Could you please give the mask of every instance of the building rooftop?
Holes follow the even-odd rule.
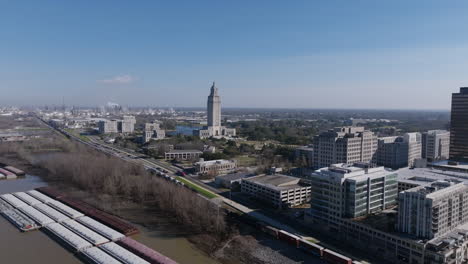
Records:
[[[245,173],[241,172],[242,173],[236,173],[219,176],[216,176],[217,180],[218,178],[223,180],[230,181],[242,179],[253,176],[253,175],[249,173]]]
[[[428,186],[432,183],[441,180],[448,181],[456,183],[463,182],[468,183],[468,173],[464,172],[460,172],[440,169],[441,168],[434,168],[431,167],[427,168],[413,168],[415,169],[407,168],[403,168],[396,171],[398,175],[398,181],[407,183],[416,184],[422,186]]]
[[[220,159],[218,160],[202,161],[196,162],[195,164],[199,165],[203,165],[220,164],[228,164],[236,161],[230,160],[226,160]]]
[[[368,178],[372,178],[381,177],[389,174],[394,173],[394,171],[388,170],[382,166],[378,167],[372,167],[366,163],[356,163],[352,165],[346,164],[340,163],[342,164],[332,164],[331,166],[317,170],[312,174],[332,178],[338,180],[343,180],[347,179],[359,181],[364,180]]]
[[[168,154],[183,153],[198,153],[202,154],[203,152],[199,150],[172,150],[168,152],[165,153]]]
[[[245,179],[242,180],[246,181],[253,182],[257,184],[262,185],[271,189],[282,190],[284,190],[303,187],[306,186],[299,181],[302,179],[294,177],[280,174],[276,174],[274,175],[261,175],[255,176]]]

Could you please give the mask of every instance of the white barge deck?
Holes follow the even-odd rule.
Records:
[[[45,204],[38,204],[33,207],[45,214],[52,219],[57,222],[59,222],[59,223],[64,221],[70,219],[70,218],[56,210],[49,206]]]
[[[77,234],[91,243],[96,246],[99,245],[109,242],[109,240],[101,235],[83,225],[79,223],[74,220],[68,220],[63,222],[62,221],[62,225]]]
[[[115,258],[122,262],[126,264],[150,264],[150,263],[131,252],[113,242],[110,242],[100,246],[100,248]]]
[[[31,206],[25,206],[27,207],[23,207],[19,208],[19,210],[35,221],[41,226],[44,227],[50,224],[55,223],[55,221],[46,215],[42,213],[33,207]]]
[[[84,225],[100,234],[113,241],[116,241],[125,237],[126,236],[121,233],[120,233],[113,229],[93,219],[87,216],[86,216],[75,219],[79,222]]]
[[[2,194],[4,195],[0,195],[0,199],[1,198],[13,206],[13,207],[18,208],[29,206],[27,204],[11,194]]]
[[[93,248],[88,248],[83,250],[82,253],[87,258],[93,263],[98,264],[121,264],[123,263],[117,260],[113,257],[99,248],[97,247],[91,247]]]
[[[42,202],[33,197],[28,194],[24,192],[15,192],[17,193],[13,193],[13,195],[21,200],[27,204],[33,206],[39,204],[43,203]]]
[[[73,219],[84,216],[84,214],[64,204],[60,202],[55,200],[52,200],[47,202],[48,205],[64,214],[69,217]]]
[[[90,247],[92,247],[92,244],[87,241],[58,223],[54,223],[47,226],[46,230],[50,232],[60,239],[60,240],[64,242],[70,247],[74,250],[78,252]]]
[[[7,210],[2,212],[2,215],[22,231],[25,232],[35,230],[39,228],[39,226],[30,218],[24,214],[22,213],[17,209],[13,209],[11,210]]]
[[[30,195],[43,203],[47,203],[51,201],[53,201],[53,199],[48,196],[45,195],[35,190],[32,190],[25,192]]]

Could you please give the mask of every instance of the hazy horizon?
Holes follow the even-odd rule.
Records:
[[[266,3],[245,1],[228,2],[210,1],[182,1],[183,3],[149,1],[130,2],[120,1],[45,1],[11,2],[3,3],[0,13],[0,26],[3,40],[0,44],[0,105],[61,105],[64,98],[66,105],[102,106],[110,101],[125,105],[161,107],[204,107],[212,80],[216,81],[224,108],[317,109],[450,110],[451,94],[468,84],[467,74],[468,36],[464,33],[468,18],[464,11],[468,6],[468,2],[460,1],[449,2],[427,1],[423,4],[405,1],[380,2],[366,1],[351,2],[331,1],[321,2],[299,1],[290,2],[270,1]]]

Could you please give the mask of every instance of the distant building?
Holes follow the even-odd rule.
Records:
[[[123,116],[123,120],[119,121],[118,124],[119,132],[122,133],[133,133],[134,131],[134,125],[135,127],[136,120],[134,116]]]
[[[377,137],[373,132],[365,130],[364,127],[340,127],[320,134],[314,137],[313,142],[313,158],[312,167],[316,169],[327,167],[333,164],[341,163],[350,164],[357,162],[376,162],[376,153],[378,144]]]
[[[468,87],[461,87],[459,93],[453,93],[452,96],[451,116],[450,141],[450,150],[449,159],[459,161],[468,161]]]
[[[125,134],[134,132],[134,126],[136,122],[135,117],[131,116],[124,116],[122,120],[113,119],[109,120],[100,120],[98,123],[99,134],[118,133],[123,133]]]
[[[318,170],[310,176],[312,186],[310,215],[314,219],[322,222],[337,221],[342,218],[354,218],[378,212],[396,205],[397,189],[397,174],[382,167],[369,168],[369,164],[357,163],[353,165],[341,164],[335,164],[329,167]]]
[[[237,162],[234,160],[225,160],[219,159],[221,160],[200,161],[195,163],[194,165],[195,169],[198,174],[210,174],[217,175],[229,173],[234,171],[237,167]]]
[[[422,158],[426,158],[429,162],[430,161],[444,160],[449,158],[450,138],[450,132],[445,130],[433,130],[422,133]]]
[[[308,202],[310,199],[311,186],[302,183],[300,178],[277,174],[278,175],[260,175],[242,179],[241,184],[241,192],[252,196],[260,200],[262,200],[278,208],[282,208],[292,206],[296,206]]]
[[[103,120],[98,122],[98,127],[100,135],[101,134],[115,133],[119,133],[118,126],[118,120],[114,120],[114,119],[112,120]]]
[[[165,152],[165,159],[168,160],[178,159],[179,160],[194,160],[199,158],[203,153],[202,151],[196,150],[170,150],[172,151]]]
[[[160,139],[164,139],[165,137],[165,130],[161,129],[159,123],[153,122],[155,123],[147,123],[145,124],[144,133],[144,141],[145,143],[150,141],[152,139],[158,140]]]
[[[308,167],[312,167],[313,161],[313,146],[303,146],[295,149],[295,158],[300,161],[304,161],[305,165]]]
[[[421,157],[421,133],[407,133],[402,136],[378,138],[377,164],[383,166],[388,167],[393,169],[397,169],[408,166],[413,167],[415,160],[420,159]]]
[[[420,186],[399,193],[398,198],[399,202],[398,219],[398,230],[415,236],[421,238],[431,239],[442,235],[455,229],[460,225],[468,222],[468,187],[463,183],[456,183],[441,180],[432,183],[428,186]]]
[[[234,183],[238,183],[240,186],[241,180],[248,177],[252,175],[248,173],[240,172],[242,173],[237,173],[224,175],[218,176],[215,177],[215,184],[219,186],[227,188],[231,188]]]
[[[231,137],[236,136],[236,130],[231,128],[227,128],[221,124],[221,102],[220,97],[218,94],[218,89],[213,81],[210,94],[208,97],[207,106],[207,126],[200,130],[194,130],[193,134],[201,138],[216,137],[220,138],[221,137]]]

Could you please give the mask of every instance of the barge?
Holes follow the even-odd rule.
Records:
[[[16,208],[19,208],[28,206],[27,204],[11,194],[2,194],[4,195],[0,195],[0,198],[7,202],[11,205]]]
[[[13,210],[7,210],[2,212],[2,215],[19,229],[24,232],[35,230],[39,228],[39,226],[30,218],[16,209],[11,209]]]
[[[46,215],[42,213],[33,207],[31,206],[25,206],[27,207],[23,207],[19,208],[20,211],[32,219],[36,222],[41,226],[44,227],[53,223],[55,223],[55,221]]]
[[[144,259],[152,264],[177,264],[177,262],[165,256],[154,250],[135,240],[128,237],[126,237],[116,242],[119,245],[130,251],[140,257]]]
[[[16,179],[17,177],[17,175],[7,170],[0,168],[0,174],[4,175],[6,179]]]
[[[89,263],[98,264],[120,264],[122,263],[99,248],[97,247],[90,247],[92,248],[87,248],[85,249],[81,252],[86,259]]]
[[[56,222],[60,222],[59,223],[64,221],[70,219],[69,217],[63,214],[49,206],[45,204],[38,204],[34,206],[32,206],[43,213],[52,219]]]
[[[9,171],[17,175],[18,176],[24,176],[25,174],[25,172],[12,166],[5,166],[7,167],[2,168]]]
[[[64,204],[60,202],[55,200],[50,200],[52,201],[48,201],[47,204],[48,205],[53,208],[67,216],[73,219],[84,216],[84,214]]]
[[[0,200],[0,213],[7,210],[13,210],[14,208],[7,202],[1,199]]]
[[[125,235],[121,233],[120,233],[113,229],[91,218],[87,216],[82,217],[75,219],[80,223],[91,229],[112,241],[116,241],[125,237]]]
[[[129,251],[113,242],[110,242],[99,247],[113,257],[125,264],[150,264],[150,263]]]
[[[62,225],[88,241],[94,245],[95,246],[96,246],[109,242],[109,240],[101,235],[90,229],[79,223],[74,220],[68,220],[63,222],[62,221]]]
[[[58,223],[54,223],[47,226],[46,230],[62,241],[69,247],[76,252],[79,252],[87,248],[93,247],[92,246],[92,244],[87,241]]]
[[[21,200],[27,204],[33,206],[39,204],[43,203],[42,202],[33,197],[28,194],[24,192],[15,192],[17,193],[13,193],[13,195]]]
[[[35,190],[29,190],[31,191],[27,191],[26,193],[35,198],[43,203],[47,203],[54,200],[48,196],[42,193]]]

